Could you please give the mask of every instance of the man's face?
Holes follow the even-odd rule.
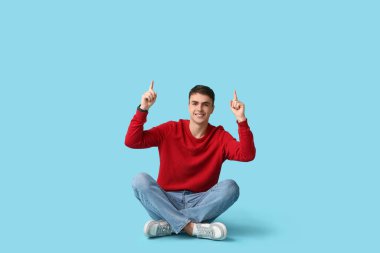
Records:
[[[189,104],[190,120],[194,122],[194,123],[201,124],[206,122],[208,123],[210,115],[213,113],[214,107],[212,100],[209,96],[197,93],[190,95]]]

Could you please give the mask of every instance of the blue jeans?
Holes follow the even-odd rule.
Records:
[[[239,188],[235,181],[229,179],[220,182],[205,192],[195,193],[188,191],[164,191],[151,176],[145,173],[141,173],[133,178],[132,187],[136,197],[154,220],[164,220],[169,223],[173,231],[177,234],[190,222],[200,223],[203,222],[211,222],[229,208],[239,197]]]

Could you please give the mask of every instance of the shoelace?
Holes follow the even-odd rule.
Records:
[[[214,232],[212,228],[206,228],[201,226],[197,226],[198,234],[197,236],[200,237],[214,238]]]
[[[157,228],[157,232],[156,233],[158,236],[163,235],[171,234],[171,229],[169,224],[164,224],[160,223]]]

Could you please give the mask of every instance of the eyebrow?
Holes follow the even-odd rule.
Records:
[[[191,103],[195,103],[193,102],[198,103],[199,103],[199,101],[192,100]],[[210,102],[206,101],[207,102],[202,102],[202,104],[210,104]]]

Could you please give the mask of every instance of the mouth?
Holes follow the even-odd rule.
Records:
[[[196,113],[194,114],[197,118],[201,118],[205,117],[206,114],[204,113]]]

